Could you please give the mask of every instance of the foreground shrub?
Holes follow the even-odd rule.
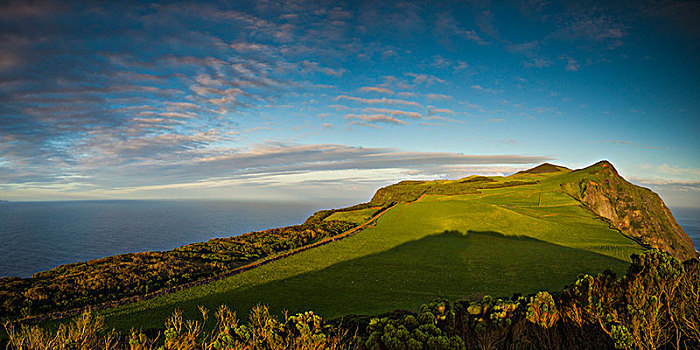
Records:
[[[68,325],[60,325],[58,330],[55,332],[46,331],[36,326],[29,327],[23,326],[18,329],[10,323],[4,325],[8,336],[8,343],[7,347],[10,349],[25,350],[44,349],[50,350],[97,349],[102,349],[106,350],[117,349],[118,337],[117,333],[113,331],[106,332],[104,328],[103,319],[99,316],[90,312],[85,312]]]
[[[455,314],[446,300],[436,299],[433,303],[422,305],[417,316],[407,315],[399,319],[392,319],[388,317],[371,319],[366,331],[368,336],[361,341],[362,348],[373,350],[389,349],[394,350],[419,350],[423,349],[440,350],[466,350],[464,340],[455,335],[454,328]]]
[[[84,313],[68,325],[61,325],[58,331],[52,333],[37,326],[22,326],[18,328],[10,324],[5,325],[9,338],[7,348],[17,350],[114,350],[118,349],[141,350],[306,350],[324,349],[337,350],[354,348],[354,336],[350,336],[324,324],[323,320],[312,312],[307,312],[279,319],[270,314],[266,306],[253,307],[247,324],[240,324],[235,314],[223,305],[215,314],[216,324],[213,330],[207,332],[208,311],[201,309],[202,321],[184,320],[180,311],[175,311],[165,323],[165,331],[151,338],[139,331],[132,331],[126,336],[118,334],[114,331],[105,332],[102,316],[88,312]]]

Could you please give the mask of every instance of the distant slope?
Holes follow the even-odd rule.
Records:
[[[370,204],[377,205],[386,205],[392,203],[410,202],[418,200],[422,195],[449,195],[472,194],[480,193],[479,190],[529,185],[534,185],[538,183],[536,180],[526,179],[511,180],[507,178],[499,177],[471,176],[466,178],[458,180],[414,181],[402,181],[396,184],[381,188],[377,191],[370,202]]]
[[[612,164],[606,161],[601,161],[589,167],[572,172],[571,178],[561,184],[562,190],[581,202],[585,206],[595,213],[609,220],[612,226],[644,245],[662,250],[670,253],[681,260],[685,260],[697,256],[690,238],[678,224],[670,211],[659,196],[651,190],[637,186],[628,182],[620,176]]]
[[[517,174],[535,174],[552,173],[565,172],[569,172],[572,170],[565,167],[553,165],[548,163],[544,163],[542,164],[530,169],[518,172]]]

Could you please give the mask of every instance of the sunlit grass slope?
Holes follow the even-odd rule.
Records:
[[[344,221],[349,222],[353,224],[358,225],[362,224],[371,219],[373,215],[377,212],[377,208],[370,208],[366,209],[363,209],[343,212],[343,211],[336,212],[327,217],[324,221]]]
[[[223,303],[244,314],[256,303],[268,304],[275,311],[287,310],[294,312],[310,309],[328,319],[350,314],[376,314],[401,308],[411,309],[439,295],[452,299],[485,295],[509,296],[513,293],[529,293],[541,290],[559,290],[581,273],[597,273],[609,268],[619,273],[625,271],[631,254],[642,252],[641,247],[589,213],[576,201],[559,191],[560,178],[570,174],[561,172],[557,174],[520,174],[505,178],[492,178],[490,183],[505,183],[521,177],[541,183],[471,191],[463,195],[423,195],[418,201],[399,204],[378,219],[376,225],[346,239],[309,250],[219,281],[149,300],[106,311],[108,326],[125,329],[131,327],[157,327],[176,308],[182,309],[187,317],[196,318],[198,304],[213,309]],[[367,217],[367,212],[342,213],[353,221]]]

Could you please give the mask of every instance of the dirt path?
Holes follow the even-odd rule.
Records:
[[[17,323],[28,324],[48,320],[52,320],[61,319],[79,314],[87,310],[102,310],[149,299],[220,280],[267,264],[302,252],[317,247],[355,235],[398,204],[396,204],[378,213],[364,223],[340,234],[335,236],[326,238],[317,242],[273,256],[230,270],[218,275],[205,278],[177,286],[141,295],[137,295],[117,300],[69,310],[51,313],[33,316],[16,321]]]

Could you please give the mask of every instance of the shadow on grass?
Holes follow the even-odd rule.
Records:
[[[400,245],[390,250],[338,263],[323,269],[244,289],[238,289],[109,319],[109,326],[127,329],[132,326],[148,328],[160,326],[175,308],[182,309],[185,317],[199,319],[198,304],[213,310],[225,303],[238,312],[239,317],[245,317],[252,306],[259,303],[267,304],[275,314],[287,309],[291,313],[312,310],[328,319],[350,314],[377,314],[400,309],[414,310],[438,296],[451,299],[464,298],[478,298],[484,295],[509,297],[514,293],[528,294],[541,290],[558,291],[582,273],[596,274],[608,268],[621,274],[626,270],[628,263],[611,257],[583,250],[565,247],[523,236],[507,236],[497,232],[480,232],[470,231],[466,234],[455,231],[447,231]]]

